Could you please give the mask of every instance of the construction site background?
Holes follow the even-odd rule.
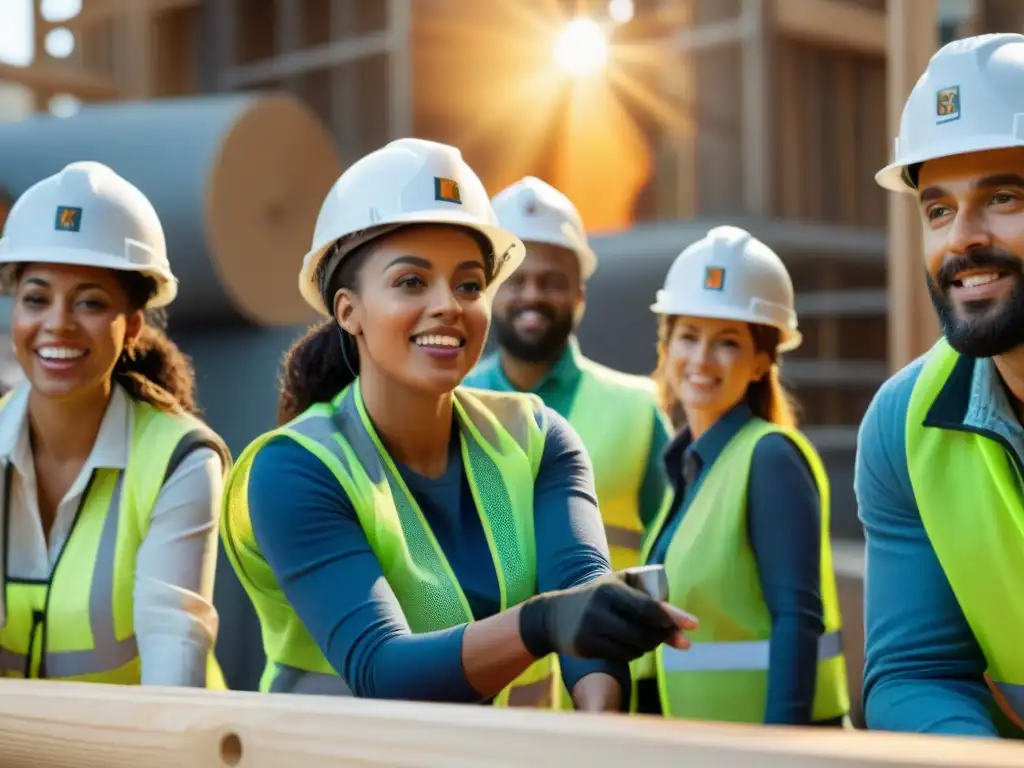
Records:
[[[194,358],[205,417],[235,452],[274,423],[277,367],[283,350],[313,319],[297,295],[295,277],[324,194],[345,165],[396,137],[414,136],[456,144],[492,193],[527,173],[564,190],[578,204],[600,257],[579,339],[589,357],[632,373],[649,373],[655,365],[654,320],[648,308],[672,258],[717,222],[742,225],[780,252],[794,279],[804,344],[783,362],[783,377],[801,401],[803,425],[827,462],[833,489],[833,520],[854,696],[860,689],[862,540],[852,493],[852,468],[858,422],[886,375],[925,350],[938,333],[922,279],[916,209],[876,187],[872,174],[888,160],[902,102],[935,49],[956,36],[1024,28],[1024,5],[1017,0],[468,0],[0,0],[0,220],[23,189],[75,159],[106,161],[151,196],[164,222],[181,293],[171,312],[170,335]],[[222,617],[218,654],[232,688],[254,689],[262,664],[258,623],[223,557],[215,598]],[[566,38],[565,24],[582,13],[601,24],[608,47],[582,33]],[[0,377],[8,387],[20,377],[7,339],[0,339]],[[9,311],[0,306],[0,335],[6,334]]]

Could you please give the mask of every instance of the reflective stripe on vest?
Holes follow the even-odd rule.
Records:
[[[276,674],[268,691],[275,693],[288,693],[313,695],[351,696],[352,692],[344,680],[338,674],[328,674],[303,670],[284,664],[276,663]]]
[[[628,529],[608,524],[604,526],[609,547],[634,551],[639,553],[642,545],[643,535],[641,531]]]
[[[581,376],[568,419],[581,438],[591,460],[599,504],[611,553],[612,567],[617,570],[637,565],[643,538],[643,525],[638,502],[648,462],[655,415],[657,407],[652,384],[647,380],[613,371],[583,358],[580,362]]]
[[[351,502],[371,548],[375,552],[413,632],[427,632],[474,620],[469,605],[427,523],[374,430],[363,405],[358,382],[327,404],[316,405],[288,424],[255,440],[238,460],[227,483],[222,524],[226,552],[256,608],[263,626],[268,666],[260,683],[261,690],[288,691],[303,683],[318,687],[328,684],[307,674],[338,677],[291,608],[282,609],[285,599],[272,594],[281,589],[260,555],[248,521],[247,474],[260,447],[277,435],[285,435],[319,457],[334,474]],[[536,576],[531,490],[544,445],[544,430],[536,423],[541,403],[535,396],[457,390],[455,404],[460,444],[468,482],[494,556],[503,609],[534,595]],[[498,705],[543,698],[535,690],[552,685],[554,664],[547,659],[536,662],[495,700]],[[515,690],[521,684],[531,689],[521,693]]]
[[[707,671],[768,670],[770,657],[770,640],[755,641],[723,642],[694,642],[690,649],[685,651],[670,647],[665,647],[663,661],[665,670],[670,672]],[[819,639],[818,654],[818,663],[827,662],[843,654],[842,636],[841,631],[834,631],[823,634]]]
[[[140,683],[141,664],[133,620],[136,554],[149,524],[152,508],[167,477],[192,450],[203,445],[220,453],[226,470],[231,456],[219,438],[194,417],[160,411],[149,404],[130,399],[133,416],[130,459],[126,470],[95,469],[83,493],[68,536],[47,581],[7,579],[7,621],[0,631],[0,674],[13,677],[45,678],[130,685]],[[220,670],[211,650],[207,666],[207,686],[225,688]],[[4,474],[4,508],[9,511],[14,468],[8,462]]]
[[[827,720],[848,714],[849,698],[841,635],[841,621],[829,536],[829,487],[826,473],[814,449],[799,432],[783,429],[754,417],[729,442],[708,470],[699,490],[673,533],[664,559],[671,603],[696,614],[701,626],[689,635],[693,646],[686,652],[662,645],[654,653],[630,666],[635,681],[656,674],[662,712],[665,716],[751,723],[763,722],[767,696],[772,618],[764,599],[757,564],[747,536],[747,481],[756,444],[768,434],[784,433],[803,454],[819,489],[821,530],[820,587],[825,631],[819,642],[818,663],[812,720]],[[672,509],[668,504],[661,511],[644,544],[645,563]],[[636,707],[635,685],[632,706]]]
[[[1019,640],[1024,632],[1024,606],[1019,587],[1024,571],[1024,496],[1019,457],[990,432],[963,423],[964,414],[975,410],[961,401],[956,403],[957,416],[947,416],[935,403],[970,398],[977,364],[991,365],[991,361],[961,358],[943,338],[928,352],[911,394],[905,427],[907,468],[922,524],[946,578],[987,664],[986,678],[996,703],[1019,728],[1024,729],[1024,659]]]
[[[135,634],[119,641],[114,634],[113,605],[115,561],[124,473],[118,471],[113,492],[104,521],[97,551],[97,558],[91,581],[89,597],[89,621],[95,648],[88,650],[54,652],[49,650],[43,655],[42,668],[48,678],[64,678],[100,673],[121,668],[139,655]],[[30,677],[30,663],[29,656],[0,648],[0,670],[18,671]],[[8,465],[5,494],[10,487],[10,465]],[[86,502],[89,490],[82,495],[82,505]]]

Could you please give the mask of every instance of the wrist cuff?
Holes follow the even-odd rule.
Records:
[[[536,658],[541,658],[548,655],[554,651],[549,637],[546,618],[548,601],[539,595],[531,598],[521,604],[519,615],[519,629],[521,638],[528,651]]]

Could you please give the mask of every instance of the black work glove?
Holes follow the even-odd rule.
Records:
[[[643,592],[627,585],[621,574],[610,574],[585,585],[535,596],[521,604],[519,623],[521,637],[529,652],[537,658],[553,653],[582,658],[598,658],[613,661],[627,662],[636,659],[672,638],[680,629],[675,620],[662,607],[660,603]]]

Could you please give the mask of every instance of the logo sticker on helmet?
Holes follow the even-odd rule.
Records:
[[[75,232],[79,232],[81,225],[82,209],[78,207],[58,206],[57,208],[55,222],[55,229],[62,231]]]
[[[938,90],[936,96],[936,112],[937,118],[936,123],[941,124],[957,120],[961,117],[960,108],[960,102],[959,85]]]
[[[724,268],[712,266],[708,266],[705,270],[704,282],[703,286],[705,290],[711,290],[720,291],[724,289],[725,272]]]
[[[435,177],[434,182],[436,200],[453,203],[461,205],[462,203],[459,186],[455,180],[447,178]]]

